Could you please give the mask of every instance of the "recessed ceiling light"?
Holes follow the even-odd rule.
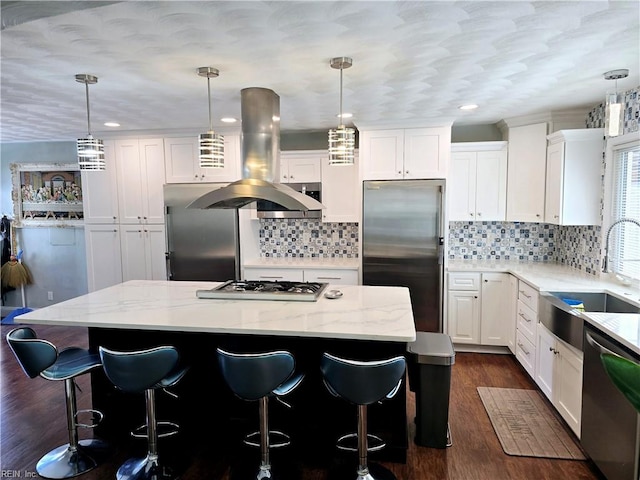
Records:
[[[337,114],[336,117],[341,118],[352,118],[354,114],[345,112],[341,114]]]
[[[109,127],[120,127],[120,124],[116,122],[106,122],[105,121],[104,126]]]
[[[461,110],[473,110],[479,107],[475,104],[465,104],[467,105],[462,105],[458,107]]]
[[[237,119],[232,117],[224,117],[220,119],[220,120],[225,123],[233,123],[237,122]]]

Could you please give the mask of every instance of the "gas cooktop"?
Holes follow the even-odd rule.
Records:
[[[232,281],[226,282],[219,286],[209,290],[199,290],[195,293],[198,298],[215,299],[279,300],[288,301],[316,301],[328,285],[328,283],[314,282],[270,281]]]

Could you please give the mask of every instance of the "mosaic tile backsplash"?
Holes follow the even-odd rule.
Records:
[[[515,222],[469,222],[458,221],[449,223],[449,259],[470,260],[514,260],[538,262],[555,262],[556,239],[555,238],[556,232],[553,225],[533,223]]]
[[[358,223],[325,223],[320,220],[292,219],[261,219],[259,235],[260,239],[260,251],[262,257],[282,258],[286,257],[297,258],[358,258]]]
[[[532,262],[555,262],[569,265],[575,268],[595,275],[599,272],[600,250],[600,226],[559,226],[540,223],[510,222],[449,222],[449,259],[466,260],[523,261]]]

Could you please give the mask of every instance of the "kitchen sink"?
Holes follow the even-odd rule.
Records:
[[[582,351],[583,347],[583,332],[584,320],[577,309],[561,299],[567,299],[581,302],[584,306],[584,312],[631,313],[640,313],[640,307],[629,302],[607,293],[577,292],[541,292],[539,299],[539,320],[550,331],[561,339]]]
[[[610,294],[606,293],[552,292],[548,293],[560,299],[570,299],[582,301],[585,312],[629,313],[640,313],[640,307]],[[571,308],[568,304],[567,308]]]

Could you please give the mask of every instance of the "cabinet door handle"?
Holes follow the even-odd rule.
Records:
[[[402,171],[398,171],[398,174],[401,175],[402,173]]]
[[[531,299],[531,296],[526,294],[524,291],[520,290],[519,289],[519,293],[520,293],[528,299]]]
[[[343,278],[341,277],[328,277],[318,276],[317,279],[320,280],[340,280]]]
[[[484,279],[484,282],[487,283],[488,283],[488,279]]]
[[[262,275],[258,278],[271,279],[281,279],[284,277],[280,276],[266,276]]]
[[[477,215],[479,218],[481,216],[481,212],[478,212]]]
[[[409,174],[409,173],[408,169],[406,172],[405,170],[405,174]]]
[[[475,215],[472,213],[470,213],[470,216],[472,217]]]
[[[554,215],[554,218],[557,219],[559,218],[559,215]]]
[[[542,216],[540,214],[536,214],[536,217],[539,218]]]

